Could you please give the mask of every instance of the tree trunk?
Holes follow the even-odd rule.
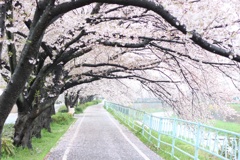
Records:
[[[38,138],[42,137],[41,136],[41,129],[46,128],[50,133],[51,129],[50,128],[51,116],[54,112],[54,104],[58,97],[63,84],[59,83],[59,81],[61,78],[62,71],[62,66],[57,66],[54,71],[53,73],[55,73],[55,77],[53,80],[56,85],[52,86],[54,88],[47,88],[47,89],[43,87],[39,90],[40,94],[35,94],[34,99],[28,99],[30,100],[22,99],[21,100],[21,96],[19,97],[18,102],[19,112],[19,116],[16,122],[15,127],[14,141],[14,145],[19,146],[25,147],[32,148],[31,142],[31,138],[34,136]],[[53,94],[54,92],[54,97],[49,97],[49,94]],[[44,99],[41,103],[40,99]],[[42,84],[38,86],[43,86],[43,84]],[[48,89],[51,91],[53,92],[49,92]]]
[[[18,113],[18,117],[14,126],[15,130],[14,135],[13,141],[14,139],[14,145],[18,147],[21,146],[24,148],[26,147],[30,149],[32,149],[32,145],[31,140],[33,136],[38,137],[36,138],[41,138],[41,130],[44,128],[48,130],[49,132],[51,131],[50,124],[51,120],[51,116],[54,112],[54,108],[53,105],[47,105],[50,107],[48,107],[42,111],[34,109],[30,112]],[[37,113],[40,111],[41,113]]]
[[[79,95],[80,90],[79,89],[76,93],[72,92],[68,92],[66,93],[64,99],[65,97],[65,104],[68,109],[70,108],[74,108],[74,107],[78,101]]]
[[[5,30],[5,15],[6,11],[5,7],[5,3],[1,4],[0,5],[0,38],[3,39]],[[1,59],[3,44],[3,42],[0,42],[0,65],[1,63]]]
[[[4,37],[5,25],[5,14],[6,12],[5,7],[5,3],[1,4],[0,5],[0,38],[2,39]],[[2,140],[1,142],[2,133],[3,125],[0,124],[0,160],[1,158],[1,152]],[[0,45],[0,69],[2,68],[1,65],[1,59],[3,44],[3,42],[1,42]]]
[[[81,104],[92,101],[94,99],[94,95],[90,96],[83,97],[82,95],[79,99],[80,101],[80,105]]]
[[[18,147],[21,146],[25,148],[25,147],[32,148],[31,139],[31,131],[33,124],[34,119],[32,118],[31,117],[29,113],[26,114],[22,113],[18,113],[18,117],[16,122],[14,126],[15,130],[14,137],[14,145]]]
[[[43,128],[47,130],[49,132],[51,132],[51,129],[50,124],[52,120],[51,117],[51,115],[55,114],[54,105],[54,104],[52,105],[44,111],[42,112],[40,116],[39,116],[35,119],[34,124],[32,130],[32,137],[41,138],[41,131]]]

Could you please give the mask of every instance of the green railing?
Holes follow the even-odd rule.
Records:
[[[176,156],[175,152],[180,152],[185,155],[192,159],[196,160],[201,159],[207,159],[205,158],[200,158],[199,152],[210,156],[212,158],[206,158],[209,159],[236,160],[240,160],[240,134],[202,124],[175,118],[167,118],[157,117],[142,111],[109,102],[105,102],[106,109],[111,109],[116,116],[118,117],[134,130],[137,131],[141,130],[141,134],[150,142],[154,144],[160,150],[162,145],[171,147],[171,151],[166,153],[170,154],[174,159],[180,159]],[[193,151],[183,150],[175,144],[180,141],[187,144],[193,148]],[[168,142],[163,140],[163,136],[172,138],[170,142]]]

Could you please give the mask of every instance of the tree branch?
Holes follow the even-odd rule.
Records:
[[[52,10],[53,15],[57,15],[65,13],[73,9],[75,9],[82,6],[90,4],[94,2],[103,3],[115,4],[124,5],[130,5],[148,9],[153,11],[159,15],[164,19],[170,24],[184,34],[191,34],[192,36],[190,39],[202,48],[214,54],[215,54],[228,58],[232,56],[234,57],[231,59],[238,62],[240,62],[240,56],[238,55],[233,56],[233,54],[231,51],[228,51],[224,49],[212,44],[205,40],[195,31],[188,32],[185,24],[182,24],[177,18],[172,15],[166,10],[164,8],[160,3],[157,3],[153,1],[147,0],[137,0],[139,1],[133,0],[81,0],[83,1],[79,1],[69,2],[63,3]]]
[[[200,62],[204,64],[219,65],[226,65],[233,66],[236,64],[232,63],[219,63],[215,62],[203,61],[199,59],[193,58],[189,55],[186,55],[181,53],[168,48],[163,47],[155,43],[150,43],[150,45],[158,48],[164,51],[171,52],[171,53],[175,53],[180,56],[185,57],[191,60],[196,62]]]
[[[119,47],[130,48],[139,48],[144,47],[150,43],[148,42],[152,41],[150,40],[144,39],[146,40],[142,40],[142,42],[136,43],[125,43],[125,44],[118,42],[113,42],[105,40],[104,41],[102,40],[98,40],[99,43],[104,45],[106,46],[110,46],[115,47],[115,46]]]

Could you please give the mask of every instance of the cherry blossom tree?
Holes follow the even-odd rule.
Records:
[[[88,67],[100,67],[102,68],[94,72],[91,70],[87,70],[79,75],[89,77],[91,78],[78,78],[78,75],[68,75],[70,71],[63,71],[61,67],[74,58],[81,56],[91,51],[93,47],[84,47],[87,45],[84,43],[80,44],[82,51],[77,48],[70,48],[70,50],[67,50],[69,46],[73,44],[76,40],[88,34],[82,29],[80,33],[63,46],[60,51],[56,51],[59,53],[55,58],[54,55],[54,51],[53,47],[46,45],[46,43],[40,43],[43,50],[38,58],[40,60],[30,59],[28,63],[34,64],[35,66],[31,75],[28,81],[25,86],[23,91],[17,101],[18,111],[18,118],[15,125],[14,144],[18,146],[22,145],[23,147],[27,147],[31,148],[31,144],[30,140],[33,135],[41,138],[40,132],[42,128],[46,128],[49,130],[50,114],[46,114],[46,112],[52,113],[53,104],[56,99],[60,93],[67,89],[76,85],[84,83],[88,83],[94,80],[97,80],[103,77],[107,77],[110,73],[123,72],[126,70],[137,70],[146,68],[153,67],[151,63],[144,65],[146,66],[141,67],[142,64],[131,69],[127,67],[122,66],[118,64],[103,63],[99,64],[93,64],[86,63],[80,66]],[[124,46],[124,48],[135,48],[136,43],[132,43]],[[115,67],[116,68],[104,69],[103,66],[107,65]],[[11,72],[15,67],[4,66]],[[17,34],[24,38],[26,37],[24,33],[18,32]],[[133,77],[135,75],[127,75],[129,76],[118,77],[121,78]],[[59,81],[59,79],[67,79],[65,86],[63,81]],[[27,28],[33,22],[29,21],[26,24]],[[55,44],[58,44],[61,38],[57,38]],[[16,54],[15,54],[10,56],[12,57],[16,57]],[[116,55],[113,59],[113,61],[117,59]],[[47,117],[43,118],[44,113]],[[10,78],[9,76],[7,81],[9,82]],[[155,59],[155,66],[157,63]],[[117,67],[122,68],[119,70]],[[78,80],[74,80],[75,77]]]
[[[52,107],[59,94],[72,87],[102,79],[136,79],[160,98],[172,105],[178,112],[183,111],[193,113],[200,110],[207,110],[207,108],[201,109],[196,102],[204,102],[205,98],[213,95],[214,90],[208,84],[214,84],[208,76],[211,72],[215,75],[223,74],[231,80],[238,87],[239,78],[234,77],[234,73],[239,74],[239,64],[240,60],[238,39],[239,27],[239,17],[237,13],[237,1],[226,2],[227,7],[216,2],[184,1],[167,1],[163,2],[146,0],[88,0],[66,1],[43,0],[35,2],[27,1],[22,2],[16,1],[6,1],[7,6],[16,8],[9,8],[6,13],[9,17],[6,22],[7,52],[8,59],[2,62],[4,69],[11,74],[2,74],[9,83],[0,98],[0,134],[4,123],[15,101],[21,113],[16,124],[15,138],[15,144],[30,147],[31,130],[35,119],[44,111]],[[202,17],[196,12],[208,6],[207,14]],[[230,14],[222,16],[222,12],[227,10],[234,5],[234,9]],[[193,102],[184,111],[182,107],[184,103]],[[15,14],[20,20],[13,21]],[[203,112],[198,112],[200,117]],[[16,31],[16,25],[20,28]],[[21,124],[20,119],[25,121]],[[212,11],[216,6],[217,10]],[[186,116],[187,119],[193,116]],[[21,125],[25,127],[16,127]],[[206,66],[211,67],[209,70]]]

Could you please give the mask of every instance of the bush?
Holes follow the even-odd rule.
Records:
[[[84,104],[78,104],[76,108],[75,107],[75,112],[76,114],[83,113],[83,111],[87,106]]]
[[[101,100],[92,100],[94,101],[87,102],[83,104],[78,104],[76,108],[75,107],[75,112],[76,114],[83,113],[83,110],[87,108],[89,106],[97,104],[101,102]]]
[[[83,108],[81,108],[77,106],[75,109],[75,112],[76,114],[81,113],[83,112]]]
[[[8,138],[12,138],[14,134],[14,124],[5,124],[3,128],[3,131],[2,136]]]
[[[66,106],[64,105],[60,107],[58,111],[59,112],[63,113],[67,113],[68,111]]]
[[[70,114],[66,113],[57,113],[57,114],[52,116],[52,120],[54,123],[61,124],[69,124],[73,118],[74,117]]]
[[[2,137],[2,154],[6,156],[10,156],[15,155],[15,145],[14,147],[13,142],[11,138],[6,137]]]
[[[83,110],[87,108],[86,107],[97,104],[101,102],[101,100],[92,100],[94,101],[87,102],[83,104],[78,104],[75,108],[75,114],[83,113]],[[66,107],[67,106],[61,106],[58,111],[60,113],[67,113],[68,111]]]

